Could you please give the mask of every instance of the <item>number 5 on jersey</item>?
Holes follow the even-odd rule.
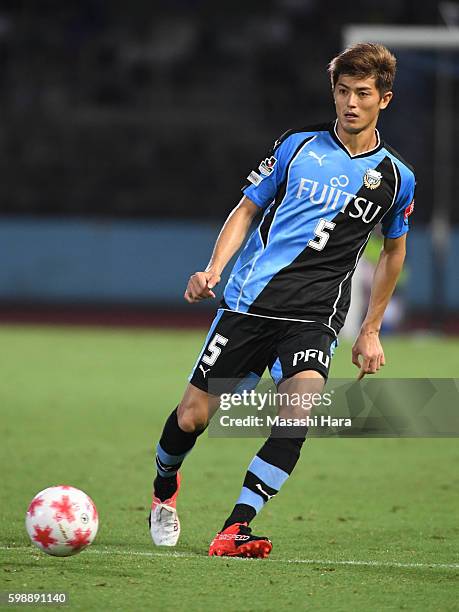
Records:
[[[336,225],[335,223],[322,218],[318,222],[314,231],[315,235],[315,238],[308,241],[308,246],[318,251],[324,250],[323,249],[331,236],[326,230],[332,231]]]
[[[201,361],[210,366],[214,365],[220,354],[222,349],[217,345],[225,346],[229,340],[227,338],[217,333],[212,339],[207,348],[210,354],[204,354]]]

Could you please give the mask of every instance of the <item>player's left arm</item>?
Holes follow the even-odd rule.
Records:
[[[385,363],[384,352],[379,337],[383,316],[394,290],[404,262],[406,251],[406,234],[396,238],[385,238],[383,247],[375,270],[367,314],[363,323],[359,334],[352,349],[352,362],[360,369],[359,380],[366,374],[375,374]]]

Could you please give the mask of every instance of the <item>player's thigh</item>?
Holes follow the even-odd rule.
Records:
[[[289,418],[303,418],[313,413],[313,408],[321,405],[322,401],[322,394],[325,383],[325,379],[323,375],[315,370],[304,370],[284,379],[278,386],[278,395],[280,399],[278,403],[278,413],[280,417]]]
[[[283,331],[279,336],[276,343],[276,358],[270,365],[271,374],[276,384],[280,384],[284,380],[294,376],[298,379],[316,378],[315,371],[326,381],[328,377],[333,354],[337,345],[337,340],[333,332],[324,326],[318,324],[296,323],[286,324]]]
[[[254,388],[269,362],[269,357],[274,349],[276,331],[267,319],[256,317],[219,309],[189,378],[191,385],[209,394],[218,396],[222,393],[233,392],[237,387]]]
[[[328,377],[332,355],[336,346],[336,339],[333,333],[328,331],[324,326],[301,323],[286,323],[277,341],[275,357],[270,365],[270,369],[273,380],[277,384],[281,397],[285,397],[285,401],[281,402],[279,412],[280,416],[298,416],[297,412],[311,412],[315,401],[319,402],[324,385]]]

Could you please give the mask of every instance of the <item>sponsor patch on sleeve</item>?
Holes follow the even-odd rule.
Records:
[[[251,171],[247,178],[248,181],[254,185],[257,186],[262,182],[262,178],[257,172],[253,171]]]
[[[409,216],[413,213],[414,209],[414,202],[415,204],[414,198],[412,201],[407,207],[404,212],[404,219],[407,220]]]
[[[258,168],[261,174],[265,176],[268,176],[272,173],[277,162],[277,159],[273,156],[269,157],[271,158],[267,158],[260,163],[259,168]]]
[[[253,170],[250,173],[247,178],[248,181],[257,187],[263,180],[263,179],[271,175],[278,160],[272,156],[262,161],[259,165],[257,171]]]

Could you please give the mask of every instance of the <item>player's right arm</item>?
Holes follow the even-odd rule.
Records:
[[[241,246],[256,214],[260,211],[260,208],[245,195],[232,211],[226,220],[220,232],[216,242],[209,262],[205,270],[193,274],[189,279],[184,296],[185,300],[190,303],[195,303],[207,298],[215,298],[215,294],[212,290],[220,280],[222,272],[228,262]]]
[[[259,164],[258,168],[250,173],[243,188],[244,196],[228,217],[217,239],[209,264],[203,272],[197,272],[190,277],[184,297],[191,304],[207,298],[216,298],[212,289],[220,280],[221,274],[226,265],[242,244],[251,225],[253,219],[260,210],[265,210],[274,199],[281,183],[285,178],[288,164],[298,144],[294,139],[289,138],[291,130],[283,134],[274,144],[269,151],[267,157]]]

